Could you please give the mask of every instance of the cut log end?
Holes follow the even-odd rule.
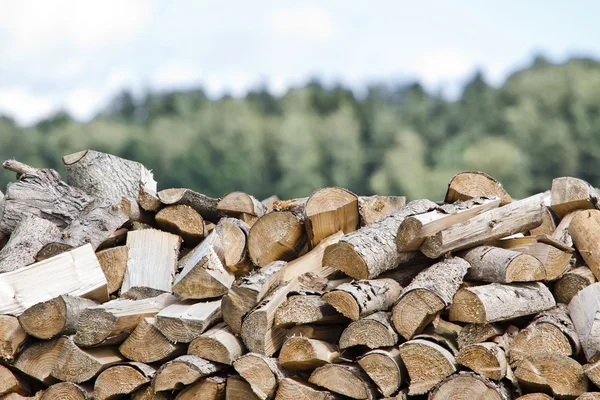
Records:
[[[406,339],[410,339],[415,335],[422,332],[427,325],[445,308],[444,302],[436,295],[428,290],[420,289],[416,289],[403,296],[394,307],[392,313],[392,320],[394,327],[399,334]]]
[[[360,399],[375,398],[375,391],[370,383],[369,378],[363,375],[361,370],[354,366],[343,364],[328,364],[316,369],[309,378],[309,382],[337,393],[356,399]]]
[[[468,200],[476,197],[485,196],[498,196],[501,200],[500,206],[513,202],[510,196],[498,181],[486,173],[477,171],[469,171],[467,172],[462,172],[456,175],[450,180],[445,198],[445,202],[452,203],[458,200]]]
[[[324,188],[316,190],[309,198],[305,207],[305,214],[306,232],[312,248],[315,247],[323,239],[339,231],[343,231],[345,234],[355,231],[359,225],[358,199],[355,194],[350,192],[345,189],[333,187],[334,188]]]
[[[176,234],[182,237],[183,241],[188,247],[197,245],[201,241],[205,234],[204,229],[204,221],[201,215],[191,207],[186,205],[176,205],[163,208],[157,213],[155,217],[158,226],[162,229]]]
[[[410,379],[409,394],[414,395],[423,394],[429,391],[445,378],[456,372],[456,363],[453,355],[447,350],[439,345],[423,339],[414,339],[401,345],[400,350],[402,359],[407,369]]]
[[[325,293],[322,298],[339,312],[348,318],[354,321],[358,320],[360,316],[359,306],[355,298],[351,294],[340,290],[336,290]]]
[[[357,253],[351,244],[343,242],[339,242],[326,248],[323,258],[323,265],[328,266],[341,271],[352,278],[359,279],[368,279],[368,269],[366,264],[362,257]]]

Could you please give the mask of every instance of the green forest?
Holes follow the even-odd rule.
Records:
[[[62,112],[27,128],[18,127],[9,116],[0,117],[0,159],[14,158],[37,167],[52,167],[63,173],[61,157],[89,147],[141,162],[154,171],[159,188],[188,187],[214,197],[235,190],[245,191],[261,198],[276,194],[282,198],[307,196],[317,187],[342,186],[362,195],[383,194],[405,195],[411,199],[419,198],[442,199],[450,177],[461,170],[482,170],[500,180],[511,195],[518,198],[550,188],[552,177],[576,175],[600,187],[600,62],[588,59],[572,59],[562,64],[554,64],[538,56],[531,65],[512,74],[501,87],[490,87],[480,73],[471,77],[457,100],[449,101],[442,96],[426,92],[418,82],[399,85],[371,85],[359,95],[345,86],[324,86],[316,79],[301,87],[290,89],[284,96],[273,96],[265,89],[255,89],[242,98],[209,99],[202,89],[182,91],[149,93],[139,100],[126,91],[120,94],[90,123],[78,123]],[[15,176],[5,170],[0,176],[2,188]]]

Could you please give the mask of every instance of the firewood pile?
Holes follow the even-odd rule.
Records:
[[[63,157],[67,178],[50,169],[38,169],[10,159],[3,166],[17,175],[0,199],[0,399],[115,399],[290,400],[381,399],[600,399],[600,263],[600,216],[598,190],[579,178],[557,177],[548,191],[515,201],[494,178],[480,172],[463,172],[452,177],[443,203],[392,196],[360,196],[341,188],[319,188],[307,198],[280,200],[275,196],[262,201],[239,191],[215,199],[188,189],[158,189],[151,172],[139,163],[89,150]]]

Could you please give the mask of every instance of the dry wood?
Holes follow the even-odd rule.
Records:
[[[166,189],[157,193],[158,197],[163,205],[186,205],[191,207],[195,210],[205,219],[217,223],[221,215],[217,209],[217,205],[220,199],[216,198],[212,198],[196,192],[190,189],[174,188],[172,189]]]
[[[54,400],[58,399],[63,400],[88,400],[92,398],[91,394],[83,387],[77,384],[70,382],[62,382],[53,385],[43,392],[41,396],[40,400]]]
[[[306,243],[306,236],[303,221],[295,213],[284,211],[279,212],[272,212],[264,215],[257,220],[250,230],[248,237],[248,248],[250,256],[254,264],[261,267],[278,260],[289,261],[298,257]]]
[[[237,375],[231,375],[227,377],[225,400],[258,400],[259,398],[252,390],[249,383],[241,377]]]
[[[133,361],[148,363],[164,361],[185,354],[185,346],[181,344],[172,343],[160,332],[156,326],[155,318],[144,318],[139,321],[136,327],[122,344],[120,345],[119,350],[124,356]]]
[[[110,235],[98,245],[97,251],[103,250],[118,246],[124,246],[126,242],[127,233],[129,230],[126,226],[118,229]],[[38,253],[38,261],[41,261],[40,257],[41,253]]]
[[[598,281],[600,277],[600,243],[597,239],[600,235],[600,210],[584,210],[584,211],[576,211],[568,227],[568,231],[577,249]]]
[[[371,349],[393,346],[398,342],[398,336],[392,327],[390,319],[390,313],[380,311],[359,320],[351,322],[343,332],[340,338],[339,343],[340,348],[343,349],[354,346],[363,345]]]
[[[128,256],[128,250],[127,246],[119,246],[100,251],[96,253],[98,260],[107,280],[109,294],[118,291],[121,287],[127,266]]]
[[[39,400],[41,397],[43,393],[42,391],[37,391],[34,395],[30,396],[26,396],[16,393],[10,393],[1,397],[0,398],[2,400]]]
[[[231,365],[235,360],[243,355],[246,351],[241,339],[235,336],[229,327],[223,322],[216,325],[191,342],[188,350],[188,354],[195,355],[208,360],[224,364]]]
[[[542,392],[547,393],[557,398],[574,398],[586,392],[588,385],[588,380],[584,373],[582,366],[575,360],[564,355],[549,353],[541,353],[532,355],[524,359],[515,370],[515,375],[521,387],[527,392]]]
[[[418,274],[404,290],[392,311],[392,321],[397,332],[408,340],[420,332],[435,318],[438,313],[452,304],[453,298],[469,268],[469,263],[462,259],[454,257],[437,263]]]
[[[428,200],[415,200],[396,212],[383,217],[379,220],[361,228],[357,231],[346,235],[340,239],[339,243],[333,245],[326,250],[323,260],[324,264],[339,270],[356,279],[372,279],[386,271],[394,269],[399,265],[410,261],[416,257],[415,253],[409,252],[398,252],[396,242],[398,229],[403,220],[409,216],[424,213],[435,209],[438,205]]]
[[[472,287],[466,287],[459,290],[454,297],[454,302],[450,309],[449,315],[450,321],[455,321],[475,323],[486,323],[498,321],[504,321],[522,316],[530,315],[547,310],[555,306],[555,301],[549,289],[542,283],[537,282],[533,283],[509,284],[492,283],[487,285]]]
[[[400,351],[394,347],[387,349],[380,349],[369,351],[358,359],[358,364],[373,381],[378,387],[380,392],[385,396],[393,396],[408,379],[406,370],[400,356]]]
[[[201,215],[189,206],[183,205],[175,205],[166,207],[161,210],[156,214],[155,219],[157,224],[161,229],[175,234],[181,236],[186,246],[195,246],[203,239],[205,234],[204,229],[204,221]]]
[[[222,213],[233,217],[237,217],[241,214],[246,214],[257,217],[261,217],[268,212],[268,208],[253,196],[242,192],[231,192],[224,196],[217,204],[217,209]]]
[[[442,230],[452,225],[464,222],[473,217],[490,210],[498,207],[501,200],[497,197],[488,198],[484,197],[480,197],[466,201],[458,201],[452,204],[445,204],[440,206],[434,210],[423,214],[411,216],[404,219],[398,228],[397,239],[398,251],[410,251],[419,250],[426,237],[433,235]]]
[[[431,258],[437,258],[450,251],[456,251],[472,247],[496,239],[532,229],[540,225],[543,221],[544,201],[545,193],[542,193],[514,202],[505,206],[487,211],[462,223],[453,225],[427,238],[421,247],[421,252]]]
[[[128,232],[127,237],[128,258],[126,270],[121,289],[121,295],[130,298],[141,298],[154,297],[166,292],[170,292],[173,279],[177,266],[177,259],[181,242],[179,236],[153,229],[134,231]]]
[[[380,196],[376,195],[374,196],[358,196],[358,208],[360,219],[360,225],[364,226],[376,221],[384,216],[395,212],[406,205],[406,198],[403,196]]]
[[[319,340],[306,338],[301,336],[289,338],[285,341],[278,357],[280,362],[283,367],[291,371],[309,371],[328,363],[338,362],[340,355],[338,349],[332,344]]]
[[[54,257],[11,272],[0,274],[0,314],[6,314],[19,315],[28,308],[40,302],[46,301],[63,294],[88,298],[102,302],[108,300],[107,281],[91,246],[86,245]],[[49,276],[53,277],[51,281],[47,280]]]
[[[222,218],[216,227],[216,231],[221,241],[223,249],[223,257],[225,266],[237,274],[245,274],[253,269],[253,266],[249,259],[247,242],[250,229],[250,226],[241,220],[234,218]]]
[[[500,380],[505,377],[507,370],[508,364],[504,350],[498,344],[491,342],[486,342],[468,345],[462,348],[456,358],[457,363],[464,366],[481,375],[494,380]]]
[[[566,273],[556,281],[553,292],[557,302],[567,304],[569,304],[573,297],[580,291],[586,287],[596,282],[594,275],[590,269],[585,266],[583,266],[571,270]]]
[[[511,203],[511,196],[505,191],[500,182],[483,172],[477,171],[466,171],[454,175],[450,180],[445,198],[445,202],[452,203],[459,200],[463,201],[482,196],[498,196],[501,200],[501,206]]]
[[[546,207],[544,211],[543,222],[539,227],[531,229],[529,232],[531,236],[538,236],[543,235],[552,236],[556,230],[557,226],[552,212],[549,207]]]
[[[476,281],[505,283],[518,282],[540,281],[546,279],[546,271],[543,264],[534,256],[514,251],[492,246],[478,246],[465,252],[461,255],[471,266],[467,274],[466,279]]]
[[[0,365],[0,396],[12,393],[18,393],[16,394],[26,395],[30,393],[30,388],[26,381],[5,366]]]
[[[162,205],[163,205],[159,197],[157,192],[151,188],[141,186],[138,191],[137,202],[144,211],[157,212],[161,209]]]
[[[192,384],[200,379],[216,373],[223,369],[223,366],[193,355],[184,355],[162,365],[156,372],[152,381],[152,387],[155,392],[178,389],[185,385]]]
[[[177,395],[176,400],[225,400],[226,378],[222,376],[211,376],[213,377],[208,377],[186,388]]]
[[[132,400],[171,400],[175,397],[169,392],[161,392],[155,393],[150,384],[147,386],[143,387],[137,391],[132,395]]]
[[[304,218],[308,240],[313,249],[321,240],[339,231],[343,231],[345,234],[355,231],[359,225],[358,199],[355,194],[345,189],[336,187],[318,189],[310,195],[306,203],[304,211]]]
[[[53,299],[34,305],[23,312],[19,317],[19,322],[25,331],[29,334],[40,339],[49,339],[58,335],[70,335],[75,333],[78,319],[81,314],[86,308],[99,305],[95,301],[83,298],[65,295],[61,295]]]
[[[262,400],[273,397],[280,381],[290,374],[282,368],[279,362],[276,358],[272,358],[256,353],[249,353],[236,360],[233,364],[235,369],[250,385],[254,393]]]
[[[568,177],[553,178],[551,192],[551,208],[560,219],[572,211],[580,209],[592,209],[596,207],[598,202],[598,194],[595,188],[585,181],[577,178]]]
[[[402,288],[394,279],[376,279],[374,280],[361,280],[343,284],[323,295],[323,300],[330,304],[339,312],[354,321],[378,311],[386,310],[394,304],[400,295]]]
[[[596,362],[583,365],[583,369],[586,376],[596,387],[599,387],[600,383],[600,361],[596,361]]]
[[[27,347],[20,353],[15,362],[14,367],[26,374],[46,384],[51,384],[55,382],[55,379],[51,377],[51,373],[64,346],[66,338],[62,337],[53,340],[36,342]]]
[[[594,283],[580,291],[571,301],[568,306],[569,314],[579,338],[580,343],[585,356],[589,362],[595,362],[598,358],[600,347],[600,317],[599,313],[600,309],[600,305],[597,300],[600,295],[600,283]]]
[[[232,286],[226,295],[224,295],[222,300],[223,314],[223,319],[230,327],[235,334],[239,334],[241,331],[243,317],[257,305],[263,297],[269,293],[280,281],[280,274],[277,274],[286,263],[282,261],[277,261],[255,271],[248,276],[241,279],[238,285]]]
[[[553,397],[546,395],[548,394],[542,393],[530,393],[525,395],[524,395],[517,398],[516,400],[553,400]],[[577,398],[580,399],[580,397]]]
[[[511,397],[507,389],[502,384],[493,382],[481,376],[467,372],[460,372],[445,379],[434,388],[429,395],[428,400],[444,400],[448,399],[452,400],[465,399],[494,400],[509,400]]]
[[[223,244],[219,236],[214,229],[209,236],[180,260],[178,265],[181,271],[176,277],[172,288],[174,293],[184,298],[203,299],[221,296],[227,293],[235,278],[233,274],[223,265],[224,261],[224,255]]]
[[[579,212],[575,211],[568,214],[561,219],[554,232],[551,236],[554,240],[567,246],[572,247],[573,245],[573,241],[569,233],[569,227],[572,220],[577,214]]]
[[[101,305],[90,307],[83,311],[78,320],[74,340],[77,345],[86,347],[121,343],[136,327],[143,318],[155,316],[161,310],[177,302],[177,298],[169,294],[163,294],[156,297],[139,300],[118,299],[107,302]]]
[[[275,400],[296,400],[300,399],[305,400],[335,400],[339,397],[329,392],[322,390],[306,382],[302,381],[297,378],[285,378],[280,381],[276,394]]]
[[[309,378],[309,382],[345,396],[356,399],[373,399],[377,398],[377,394],[376,387],[367,375],[358,367],[352,364],[327,364],[316,369]]]
[[[17,318],[9,315],[0,315],[0,363],[12,364],[16,356],[24,344],[27,338],[27,334],[22,328]]]
[[[600,400],[600,392],[586,392],[579,396],[576,400]]]
[[[309,325],[298,325],[293,327],[288,330],[285,336],[286,340],[291,337],[301,336],[306,338],[320,340],[331,343],[337,343],[345,327],[344,325]]]
[[[272,210],[275,203],[279,202],[280,200],[280,198],[276,195],[274,194],[262,200],[261,201],[261,202],[267,209]]]
[[[105,400],[121,396],[130,395],[144,385],[150,382],[155,373],[155,369],[145,364],[133,362],[123,365],[118,365],[110,367],[103,371],[96,379],[94,385],[94,400]]]
[[[336,323],[345,321],[347,319],[332,306],[326,302],[318,295],[310,295],[300,294],[288,297],[276,311],[274,321],[274,326],[279,327],[288,327],[293,325],[297,325],[315,323]]]
[[[454,356],[447,350],[443,347],[430,341],[422,339],[414,339],[406,342],[400,346],[401,357],[406,367],[410,378],[409,395],[413,395],[424,394],[430,390],[446,377],[456,372],[457,368],[456,362]]]
[[[161,310],[156,316],[156,326],[166,338],[175,343],[183,342],[188,343],[197,338],[209,328],[221,320],[222,316],[221,309],[221,300],[202,302],[183,301],[179,303],[173,304]]]

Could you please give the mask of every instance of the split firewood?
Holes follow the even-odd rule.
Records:
[[[378,311],[386,310],[394,304],[401,294],[402,288],[394,279],[375,279],[373,280],[361,280],[343,284],[324,294],[322,298],[344,316],[354,321]]]
[[[36,262],[36,256],[41,249],[48,243],[57,240],[60,236],[60,229],[52,222],[34,215],[24,215],[18,223],[5,246],[0,251],[0,273],[9,272],[27,266]]]
[[[566,273],[556,281],[553,292],[557,302],[567,304],[571,303],[570,302],[577,293],[586,287],[596,282],[594,275],[590,269],[585,266],[582,266],[571,270]]]
[[[557,398],[574,398],[586,392],[588,385],[588,380],[581,365],[575,360],[564,355],[549,353],[541,353],[532,355],[524,359],[515,370],[515,375],[521,387],[527,392],[542,392],[547,393]]]
[[[30,394],[30,388],[26,381],[18,375],[6,367],[0,364],[0,397],[11,393],[15,393],[23,395],[27,395]]]
[[[272,207],[273,211],[277,212],[284,211],[290,212],[296,215],[303,220],[304,217],[306,204],[309,198],[310,197],[305,197],[301,198],[292,199],[284,200],[279,200],[274,202]]]
[[[439,262],[419,273],[403,291],[392,311],[392,320],[394,327],[399,334],[406,339],[410,339],[416,334],[420,333],[436,316],[440,312],[452,304],[453,298],[470,266],[468,262],[460,258],[455,257]]]
[[[236,360],[233,364],[235,369],[250,385],[254,393],[262,400],[273,397],[277,388],[278,383],[290,374],[282,368],[279,362],[276,358],[267,357],[263,355],[255,353],[249,353]]]
[[[9,315],[0,315],[0,363],[12,364],[16,356],[26,342],[27,334],[22,328],[17,318]]]
[[[5,400],[40,400],[44,392],[43,391],[39,391],[32,395],[33,396],[22,395],[18,393],[10,393],[1,397],[0,398],[0,399]]]
[[[247,242],[250,229],[249,225],[239,219],[233,218],[222,218],[216,227],[216,232],[222,242],[224,265],[236,274],[246,274],[252,270],[253,266],[249,258]]]
[[[285,378],[280,381],[276,394],[275,400],[296,400],[300,399],[313,400],[337,400],[338,396],[323,390],[306,382],[302,381],[297,378]]]
[[[569,225],[568,230],[575,246],[598,281],[600,277],[600,242],[596,240],[600,233],[600,210],[585,210],[583,211],[576,211]]]
[[[343,332],[340,338],[339,343],[340,349],[345,349],[353,346],[364,345],[371,349],[394,346],[398,341],[398,336],[392,327],[390,319],[390,313],[380,311],[359,320],[351,322]]]
[[[188,350],[188,354],[193,355],[212,361],[228,365],[232,365],[234,361],[244,354],[246,350],[241,339],[235,336],[229,327],[223,322],[218,324],[195,339],[190,344]]]
[[[459,255],[466,260],[471,266],[465,278],[474,281],[506,283],[517,282],[541,281],[546,279],[546,271],[543,264],[536,258],[531,255],[519,252],[492,246],[478,246]]]
[[[497,197],[478,197],[473,199],[465,201],[458,201],[452,204],[445,204],[440,206],[434,210],[423,214],[411,216],[404,219],[398,228],[397,239],[398,251],[412,251],[419,250],[426,237],[431,236],[444,229],[452,225],[464,222],[482,213],[498,207],[501,200]]]
[[[78,218],[84,209],[95,200],[82,190],[68,185],[62,181],[60,175],[52,169],[37,169],[14,160],[4,161],[3,167],[8,170],[16,172],[19,176],[18,181],[9,183],[7,187],[2,218],[0,222],[0,231],[6,235],[11,234],[23,217],[29,215],[36,216],[48,220],[53,223],[59,228],[64,229],[74,220]]]
[[[449,313],[450,320],[455,321],[475,323],[487,323],[499,321],[504,321],[522,316],[530,315],[547,310],[555,306],[555,301],[547,286],[538,282],[533,283],[509,284],[492,283],[487,285],[471,287],[465,287],[459,290],[454,297]]]
[[[33,305],[23,312],[19,317],[19,322],[24,330],[29,334],[40,339],[48,339],[60,335],[73,335],[76,331],[78,318],[86,308],[97,306],[97,302],[85,298],[62,295],[53,299]]]
[[[148,363],[158,362],[168,360],[176,357],[185,354],[185,345],[178,343],[174,343],[170,341],[160,332],[156,326],[155,318],[142,318],[139,322],[136,327],[120,346],[119,350],[124,356],[133,361]]]
[[[560,219],[572,211],[580,209],[592,209],[596,207],[598,202],[598,194],[595,188],[585,181],[577,178],[568,177],[553,178],[551,192],[551,208]]]
[[[575,400],[600,400],[600,392],[587,392],[582,394]]]
[[[407,262],[418,256],[411,252],[399,252],[396,243],[398,229],[403,220],[409,216],[424,213],[435,209],[438,205],[428,200],[415,200],[396,212],[388,215],[341,238],[338,243],[327,248],[322,263],[339,270],[356,279],[372,279],[386,271],[394,269],[399,265]]]
[[[173,400],[174,396],[169,392],[159,392],[157,393],[153,390],[151,385],[148,385],[141,388],[132,395],[131,399],[134,400]]]
[[[186,388],[177,395],[176,400],[222,400],[225,398],[226,382],[226,378],[222,376],[212,376],[203,379],[199,382],[193,384]]]
[[[358,208],[360,219],[360,225],[364,226],[376,221],[384,216],[397,211],[406,205],[406,197],[402,196],[379,196],[358,196]]]
[[[88,349],[79,348],[74,342],[71,336],[65,340],[60,354],[57,359],[51,374],[54,378],[64,381],[79,383],[84,382],[98,375],[101,371],[114,364],[123,362],[124,358],[115,347],[103,347]]]
[[[337,362],[340,356],[338,349],[333,345],[324,341],[298,336],[289,338],[285,341],[278,357],[281,364],[284,368],[293,371],[310,371],[325,364]]]
[[[594,283],[581,290],[578,294],[574,296],[568,306],[569,314],[579,338],[580,344],[586,358],[589,362],[594,362],[599,359],[600,343],[600,323],[598,325],[600,306],[597,300],[600,295],[600,283]]]
[[[257,220],[250,230],[248,237],[248,246],[249,254],[254,264],[261,267],[278,260],[289,261],[298,257],[306,243],[306,236],[303,222],[296,214],[286,211],[272,212],[264,215]]]
[[[571,236],[569,233],[569,227],[571,222],[573,218],[577,215],[578,211],[574,211],[566,215],[561,219],[554,232],[551,236],[551,238],[560,243],[562,243],[567,246],[572,247],[573,245],[573,241]]]
[[[120,246],[98,251],[96,255],[108,282],[108,292],[113,293],[119,290],[121,287],[127,266],[128,256],[128,250],[127,246]]]
[[[443,347],[430,341],[422,339],[413,339],[406,342],[400,346],[401,357],[405,365],[410,378],[409,395],[413,395],[424,394],[430,390],[446,377],[452,375],[457,369],[457,365],[454,356],[447,350]]]
[[[456,342],[458,336],[461,332],[463,328],[462,326],[445,320],[438,315],[432,322],[429,328],[431,333],[445,337],[452,340]]]
[[[285,336],[285,340],[290,338],[299,336],[302,337],[319,340],[331,343],[337,343],[345,327],[344,325],[313,325],[310,324],[306,325],[299,325],[289,328]]]
[[[221,306],[221,300],[200,302],[183,301],[179,303],[173,304],[161,310],[155,317],[156,326],[166,338],[175,343],[189,343],[222,319]]]
[[[237,375],[229,375],[227,378],[226,387],[225,400],[258,400],[259,398],[253,391],[249,384],[246,380],[241,377]]]
[[[529,393],[519,397],[515,400],[553,400],[554,398],[544,393],[541,393],[538,392],[534,393]],[[581,400],[581,396],[576,399]]]
[[[355,399],[377,399],[377,390],[375,385],[365,373],[358,367],[352,364],[327,364],[318,368],[310,375],[309,382],[339,394]]]
[[[600,383],[600,361],[596,361],[596,362],[583,365],[583,369],[586,376],[596,387],[599,387]]]
[[[451,251],[456,251],[476,246],[483,243],[535,228],[543,222],[544,200],[548,193],[542,193],[514,202],[503,207],[490,210],[459,224],[453,225],[425,239],[421,247],[421,252],[431,258],[437,258]]]
[[[156,372],[152,381],[152,387],[155,392],[178,389],[184,385],[192,384],[200,379],[216,373],[223,369],[223,366],[193,355],[184,355],[162,365]]]
[[[505,386],[500,383],[493,382],[486,378],[469,372],[460,372],[445,379],[434,388],[429,395],[428,400],[463,399],[498,400],[508,400],[512,398]]]
[[[89,307],[80,314],[77,324],[74,340],[78,346],[88,347],[121,343],[136,327],[143,318],[155,316],[160,311],[177,302],[177,298],[169,294],[163,294],[156,297],[139,300],[116,299],[97,306]]]
[[[131,394],[146,384],[150,382],[155,373],[155,369],[143,363],[131,362],[126,364],[113,366],[106,369],[97,377],[94,386],[94,400],[105,400],[114,398],[118,396],[125,396]]]
[[[358,359],[358,364],[373,381],[377,386],[382,394],[387,397],[392,396],[397,393],[400,387],[406,382],[408,378],[406,370],[400,356],[400,351],[394,347],[387,349],[380,349],[372,350],[366,353]]]
[[[24,349],[15,360],[14,367],[29,376],[30,376],[47,385],[55,382],[55,378],[51,377],[51,373],[58,359],[67,340],[65,336],[47,341],[40,341],[32,344]]]
[[[40,400],[53,400],[57,399],[64,400],[88,400],[92,399],[93,392],[91,393],[84,387],[80,385],[70,382],[62,382],[60,383],[54,384],[46,389],[41,396]]]
[[[241,214],[246,214],[251,216],[260,217],[267,213],[268,210],[266,206],[253,196],[243,192],[231,192],[220,199],[217,205],[217,210],[226,215],[233,217],[237,217]]]
[[[124,246],[126,242],[127,233],[130,229],[123,227],[118,229],[110,235],[104,240],[99,244],[96,250],[99,251],[119,246]],[[40,259],[41,251],[37,256],[38,262],[46,258]]]
[[[209,236],[187,254],[180,260],[178,265],[181,271],[175,278],[172,290],[176,294],[184,298],[199,299],[203,299],[221,296],[227,293],[235,278],[233,274],[223,265],[224,261],[223,243],[214,230]]]
[[[307,237],[312,249],[325,238],[341,230],[345,234],[358,230],[359,223],[358,200],[356,195],[348,190],[336,187],[318,189],[312,193],[306,202],[304,218]]]
[[[297,325],[315,323],[336,323],[345,321],[347,319],[332,306],[326,302],[318,295],[312,295],[300,294],[288,297],[276,311],[274,321],[274,326],[279,327],[288,327],[293,325]]]
[[[155,219],[157,224],[162,230],[173,233],[180,236],[186,246],[195,246],[205,237],[204,225],[204,221],[202,217],[199,213],[189,206],[183,205],[167,206],[161,210],[156,214]]]
[[[552,212],[548,206],[547,206],[544,211],[543,221],[541,225],[535,228],[534,228],[529,231],[530,236],[539,236],[543,235],[552,236],[556,230],[557,225]]]
[[[530,355],[538,353],[547,353],[562,354],[568,356],[577,354],[580,350],[580,344],[578,335],[568,313],[567,307],[563,304],[558,304],[557,307],[538,314],[530,324],[524,329],[520,331],[510,345],[509,357],[511,365],[518,365],[519,362]]]
[[[466,367],[478,374],[482,375],[490,379],[497,380],[503,379],[506,375],[508,364],[504,350],[498,344],[491,342],[485,342],[468,345],[462,348],[456,358],[457,363]]]
[[[0,314],[6,314],[19,315],[27,309],[37,303],[49,300],[63,294],[88,298],[101,302],[108,301],[107,281],[92,248],[89,244],[68,252],[14,271],[0,274]],[[40,279],[44,280],[48,277],[53,277],[51,282],[46,280],[41,284]]]
[[[174,205],[185,205],[189,206],[198,212],[206,220],[216,223],[220,219],[221,213],[217,208],[220,198],[211,198],[190,189],[174,188],[172,189],[166,189],[157,193],[158,197],[162,203],[167,206]]]
[[[222,299],[223,318],[235,334],[239,334],[241,331],[243,317],[255,307],[274,287],[280,283],[280,274],[277,274],[286,263],[283,261],[275,261],[245,277],[241,278],[239,284],[232,286]]]
[[[145,211],[154,212],[158,212],[161,208],[163,204],[158,196],[158,193],[152,188],[140,186],[137,197],[137,202],[141,208]]]
[[[126,270],[121,288],[121,296],[139,299],[143,298],[154,297],[166,292],[171,292],[171,287],[177,266],[177,258],[181,242],[180,236],[152,229],[133,231],[128,232],[127,237],[128,258]]]
[[[474,198],[484,196],[494,196],[499,197],[501,201],[500,206],[508,205],[512,200],[509,194],[505,191],[500,182],[483,172],[475,171],[466,171],[454,175],[450,180],[445,198],[445,203],[453,203],[459,200],[465,201]]]

